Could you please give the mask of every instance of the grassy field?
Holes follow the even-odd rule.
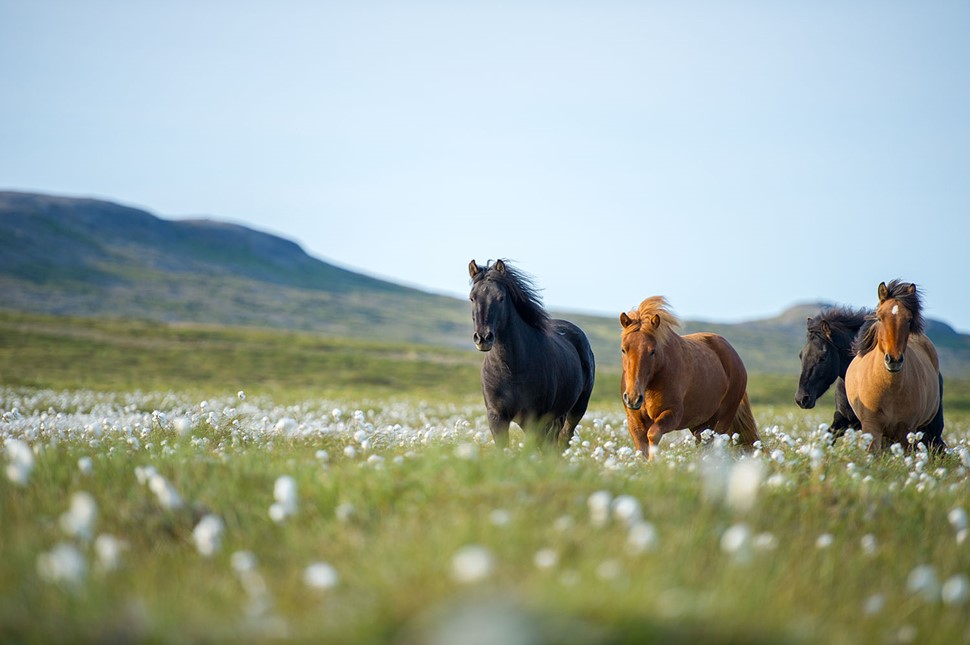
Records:
[[[831,401],[808,413],[790,406],[794,378],[752,376],[751,390],[764,445],[748,459],[717,440],[699,448],[680,433],[665,438],[659,462],[646,464],[633,454],[616,397],[616,374],[600,374],[597,395],[573,445],[563,455],[538,453],[521,434],[507,454],[492,447],[478,392],[477,353],[330,340],[316,335],[3,314],[0,318],[0,423],[6,473],[0,482],[0,637],[4,642],[293,640],[331,642],[671,643],[961,642],[970,639],[970,545],[966,524],[970,431],[966,383],[948,384],[946,436],[952,453],[934,460],[915,450],[872,457],[856,433],[831,446],[818,426],[830,419]]]

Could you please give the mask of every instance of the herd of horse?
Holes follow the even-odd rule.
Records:
[[[875,309],[828,308],[807,320],[807,339],[800,356],[802,368],[795,399],[800,408],[809,409],[835,383],[836,412],[830,429],[835,439],[853,427],[873,437],[868,448],[875,452],[896,442],[908,447],[919,441],[930,451],[943,450],[943,380],[935,347],[923,332],[922,299],[915,284],[895,280],[878,286],[878,303]],[[490,431],[497,446],[507,447],[511,422],[538,436],[540,445],[552,443],[565,448],[586,411],[594,385],[595,359],[585,333],[573,323],[551,318],[542,305],[532,279],[502,259],[482,266],[472,260],[469,265],[474,343],[485,355],[480,376]],[[750,448],[760,439],[747,392],[747,371],[737,351],[722,336],[711,333],[678,334],[680,323],[663,296],[645,298],[636,310],[620,313],[621,392],[630,434],[636,449],[651,461],[664,434],[688,428],[699,443],[705,429],[728,436],[741,446]]]

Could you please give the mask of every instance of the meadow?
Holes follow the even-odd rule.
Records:
[[[790,405],[794,376],[752,376],[752,396],[763,443],[753,455],[743,456],[725,439],[710,437],[699,447],[684,432],[665,437],[658,462],[647,464],[633,452],[611,372],[602,373],[594,402],[566,452],[539,451],[520,432],[505,453],[493,447],[479,396],[476,353],[336,340],[308,334],[4,314],[0,319],[0,426],[5,474],[0,480],[0,636],[4,642],[297,640],[322,642],[501,643],[743,642],[748,643],[950,643],[970,640],[970,549],[967,493],[970,474],[970,417],[966,383],[948,384],[946,439],[951,451],[939,458],[899,446],[876,457],[866,451],[867,436],[852,432],[833,444],[825,431],[832,414],[830,394],[811,412]]]

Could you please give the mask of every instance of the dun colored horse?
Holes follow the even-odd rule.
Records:
[[[708,428],[719,434],[738,435],[741,445],[752,446],[759,438],[746,390],[747,373],[740,356],[723,337],[710,333],[699,333],[680,336],[676,331],[680,321],[669,311],[666,299],[660,295],[643,300],[637,310],[620,314],[622,367],[621,390],[631,436],[637,449],[652,460],[664,433],[687,428],[699,442],[701,433]]]
[[[470,294],[476,348],[485,353],[481,374],[482,387],[490,429],[496,444],[504,448],[508,443],[508,429],[513,421],[525,430],[537,431],[541,443],[557,440],[560,447],[565,447],[586,410],[594,383],[595,362],[587,337],[575,324],[562,320],[551,319],[542,306],[534,286],[529,279],[502,260],[483,267],[472,260],[469,265],[472,286]]]
[[[806,343],[799,355],[802,367],[795,399],[798,406],[804,409],[812,409],[817,401],[835,382],[835,410],[831,431],[835,437],[841,436],[848,427],[860,429],[860,421],[853,412],[846,396],[844,379],[849,365],[853,358],[853,341],[866,320],[867,310],[854,310],[842,307],[834,307],[823,310],[816,316],[807,319]]]
[[[923,331],[922,301],[915,284],[893,280],[889,284],[881,283],[878,288],[879,305],[857,337],[855,343],[855,356],[848,368],[845,380],[849,403],[861,422],[862,431],[874,437],[869,450],[879,451],[885,442],[907,444],[907,433],[923,432],[923,440],[929,448],[937,450],[945,448],[943,439],[942,380],[936,348]]]

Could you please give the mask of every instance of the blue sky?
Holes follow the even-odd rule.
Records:
[[[970,2],[336,2],[90,1],[0,0],[0,188],[108,198],[168,217],[205,216],[241,223],[299,241],[311,255],[363,272],[459,297],[467,295],[467,262],[505,256],[536,277],[550,308],[616,315],[650,295],[665,294],[680,316],[731,322],[774,315],[795,302],[823,300],[859,306],[875,304],[877,283],[899,277],[922,285],[929,315],[970,332],[968,296],[970,221]]]

